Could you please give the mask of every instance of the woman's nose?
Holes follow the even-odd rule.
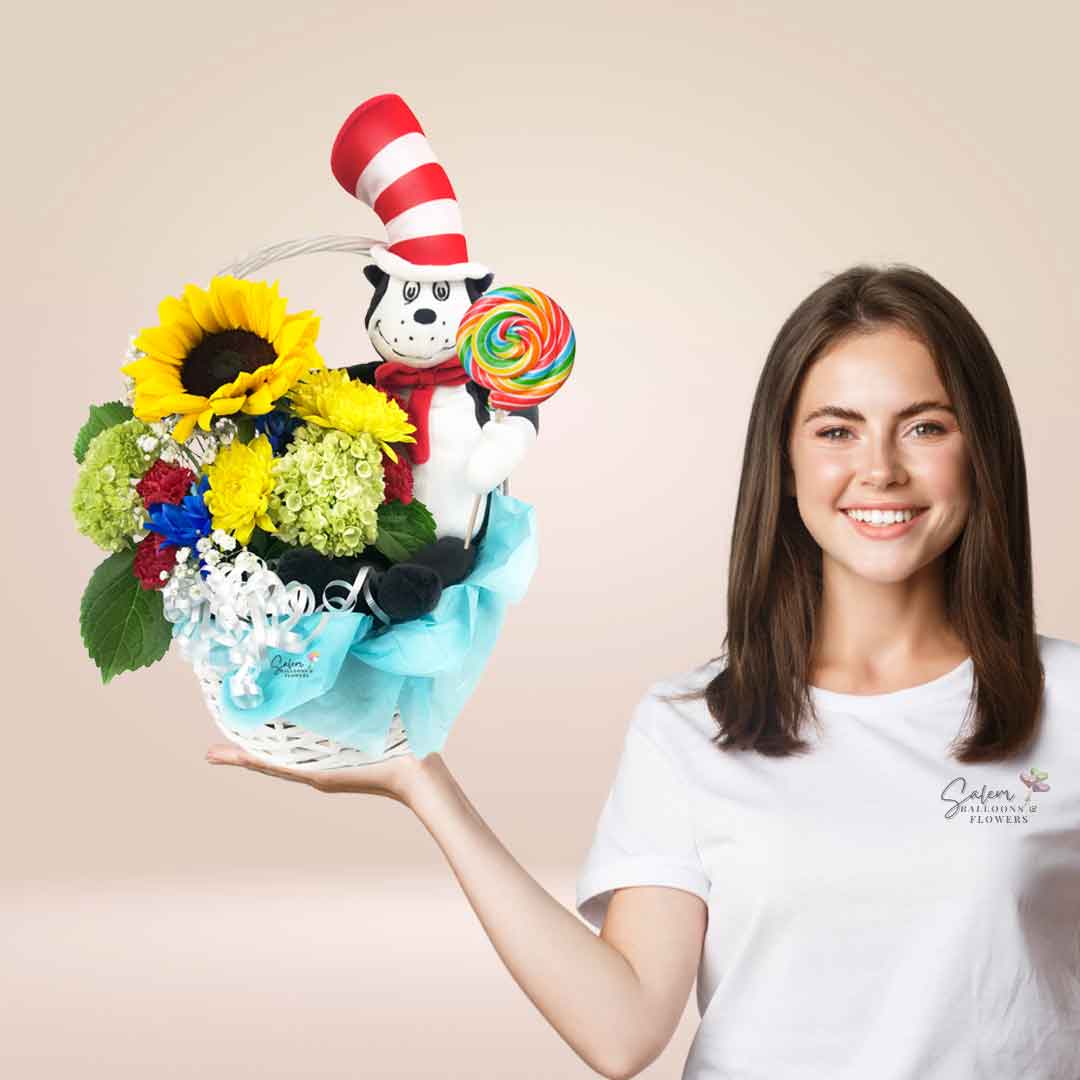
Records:
[[[898,472],[899,464],[899,454],[892,440],[886,436],[879,439],[869,439],[867,446],[866,458],[864,470],[869,478],[889,480]]]
[[[434,322],[436,318],[436,313],[431,309],[421,308],[414,311],[414,319],[417,323],[426,324],[430,324]]]

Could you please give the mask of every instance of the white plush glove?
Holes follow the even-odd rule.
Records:
[[[466,465],[466,483],[475,494],[483,495],[500,485],[521,462],[536,438],[536,430],[531,422],[524,417],[509,415],[498,421],[492,419],[482,427],[480,439],[474,448]]]

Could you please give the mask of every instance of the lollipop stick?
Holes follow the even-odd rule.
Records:
[[[464,543],[465,550],[470,546],[473,530],[482,500],[485,496],[479,495],[475,498],[466,529],[466,535]],[[494,411],[494,422],[501,423],[508,414],[506,410],[496,408]],[[508,483],[504,481],[504,491],[508,490]]]
[[[473,530],[475,522],[483,496],[475,496],[475,498],[466,530],[466,535],[463,548],[468,549],[470,545]]]

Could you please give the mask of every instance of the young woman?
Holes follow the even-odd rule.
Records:
[[[785,322],[768,356],[752,407],[733,530],[723,656],[650,688],[630,721],[616,775],[578,882],[577,909],[599,936],[544,890],[500,843],[465,796],[439,754],[314,775],[264,766],[231,745],[214,746],[209,759],[311,784],[320,790],[368,792],[393,798],[414,810],[440,847],[506,967],[563,1039],[602,1076],[633,1077],[669,1043],[696,977],[700,1021],[683,1080],[863,1080],[1077,1080],[1080,1067],[1080,645],[1035,632],[1026,479],[1019,425],[1004,374],[984,333],[956,296],[916,268],[856,266],[813,291]]]

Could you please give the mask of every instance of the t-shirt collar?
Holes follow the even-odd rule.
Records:
[[[813,686],[808,687],[816,708],[823,711],[841,711],[863,715],[919,709],[969,697],[972,688],[973,660],[969,655],[965,660],[948,672],[929,682],[887,693],[870,695],[842,693]]]

